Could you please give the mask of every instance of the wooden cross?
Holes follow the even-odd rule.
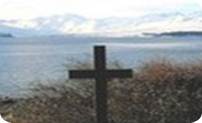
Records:
[[[96,109],[97,123],[108,123],[107,113],[107,80],[113,78],[127,78],[132,77],[132,70],[128,69],[124,70],[107,70],[106,67],[106,53],[105,46],[95,46],[94,49],[94,62],[95,70],[70,70],[70,71],[69,75],[70,79],[93,79],[93,77],[96,81]]]

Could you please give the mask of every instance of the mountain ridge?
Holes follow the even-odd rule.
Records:
[[[144,32],[149,33],[160,33],[167,32],[190,31],[202,31],[202,16],[201,11],[193,12],[194,13],[185,14],[177,12],[175,13],[159,13],[149,14],[139,17],[133,17],[131,18],[127,17],[123,18],[117,17],[112,17],[100,19],[93,19],[82,17],[83,16],[69,14],[65,15],[59,15],[47,17],[43,17],[26,20],[21,19],[17,20],[0,20],[0,32],[7,32],[17,36],[51,35],[76,34],[92,35],[111,36],[122,36],[143,35]]]

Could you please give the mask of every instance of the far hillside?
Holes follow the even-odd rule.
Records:
[[[9,33],[0,33],[0,37],[11,38],[13,37],[13,35]]]
[[[154,37],[158,36],[156,37],[163,36],[171,36],[178,37],[191,36],[195,36],[199,37],[200,36],[201,38],[202,34],[202,31],[173,31],[175,32],[170,32],[156,33],[143,33],[143,35],[148,36],[156,36]]]

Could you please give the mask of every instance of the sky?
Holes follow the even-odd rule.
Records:
[[[202,10],[202,0],[0,0],[0,19],[10,20],[13,19],[29,19],[39,17],[58,15],[69,14],[73,14],[95,19],[99,18],[114,17],[132,17],[144,15],[144,14],[154,12],[160,12],[158,11],[165,12],[187,12],[195,10]]]

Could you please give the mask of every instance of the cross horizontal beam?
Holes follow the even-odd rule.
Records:
[[[100,76],[101,73],[102,75],[103,76],[108,79],[115,78],[128,78],[132,77],[132,70],[130,69],[124,69],[126,70],[122,69],[124,70],[109,70],[103,71],[98,75],[95,70],[71,70],[69,74],[70,79],[71,78],[82,79],[93,79]]]

